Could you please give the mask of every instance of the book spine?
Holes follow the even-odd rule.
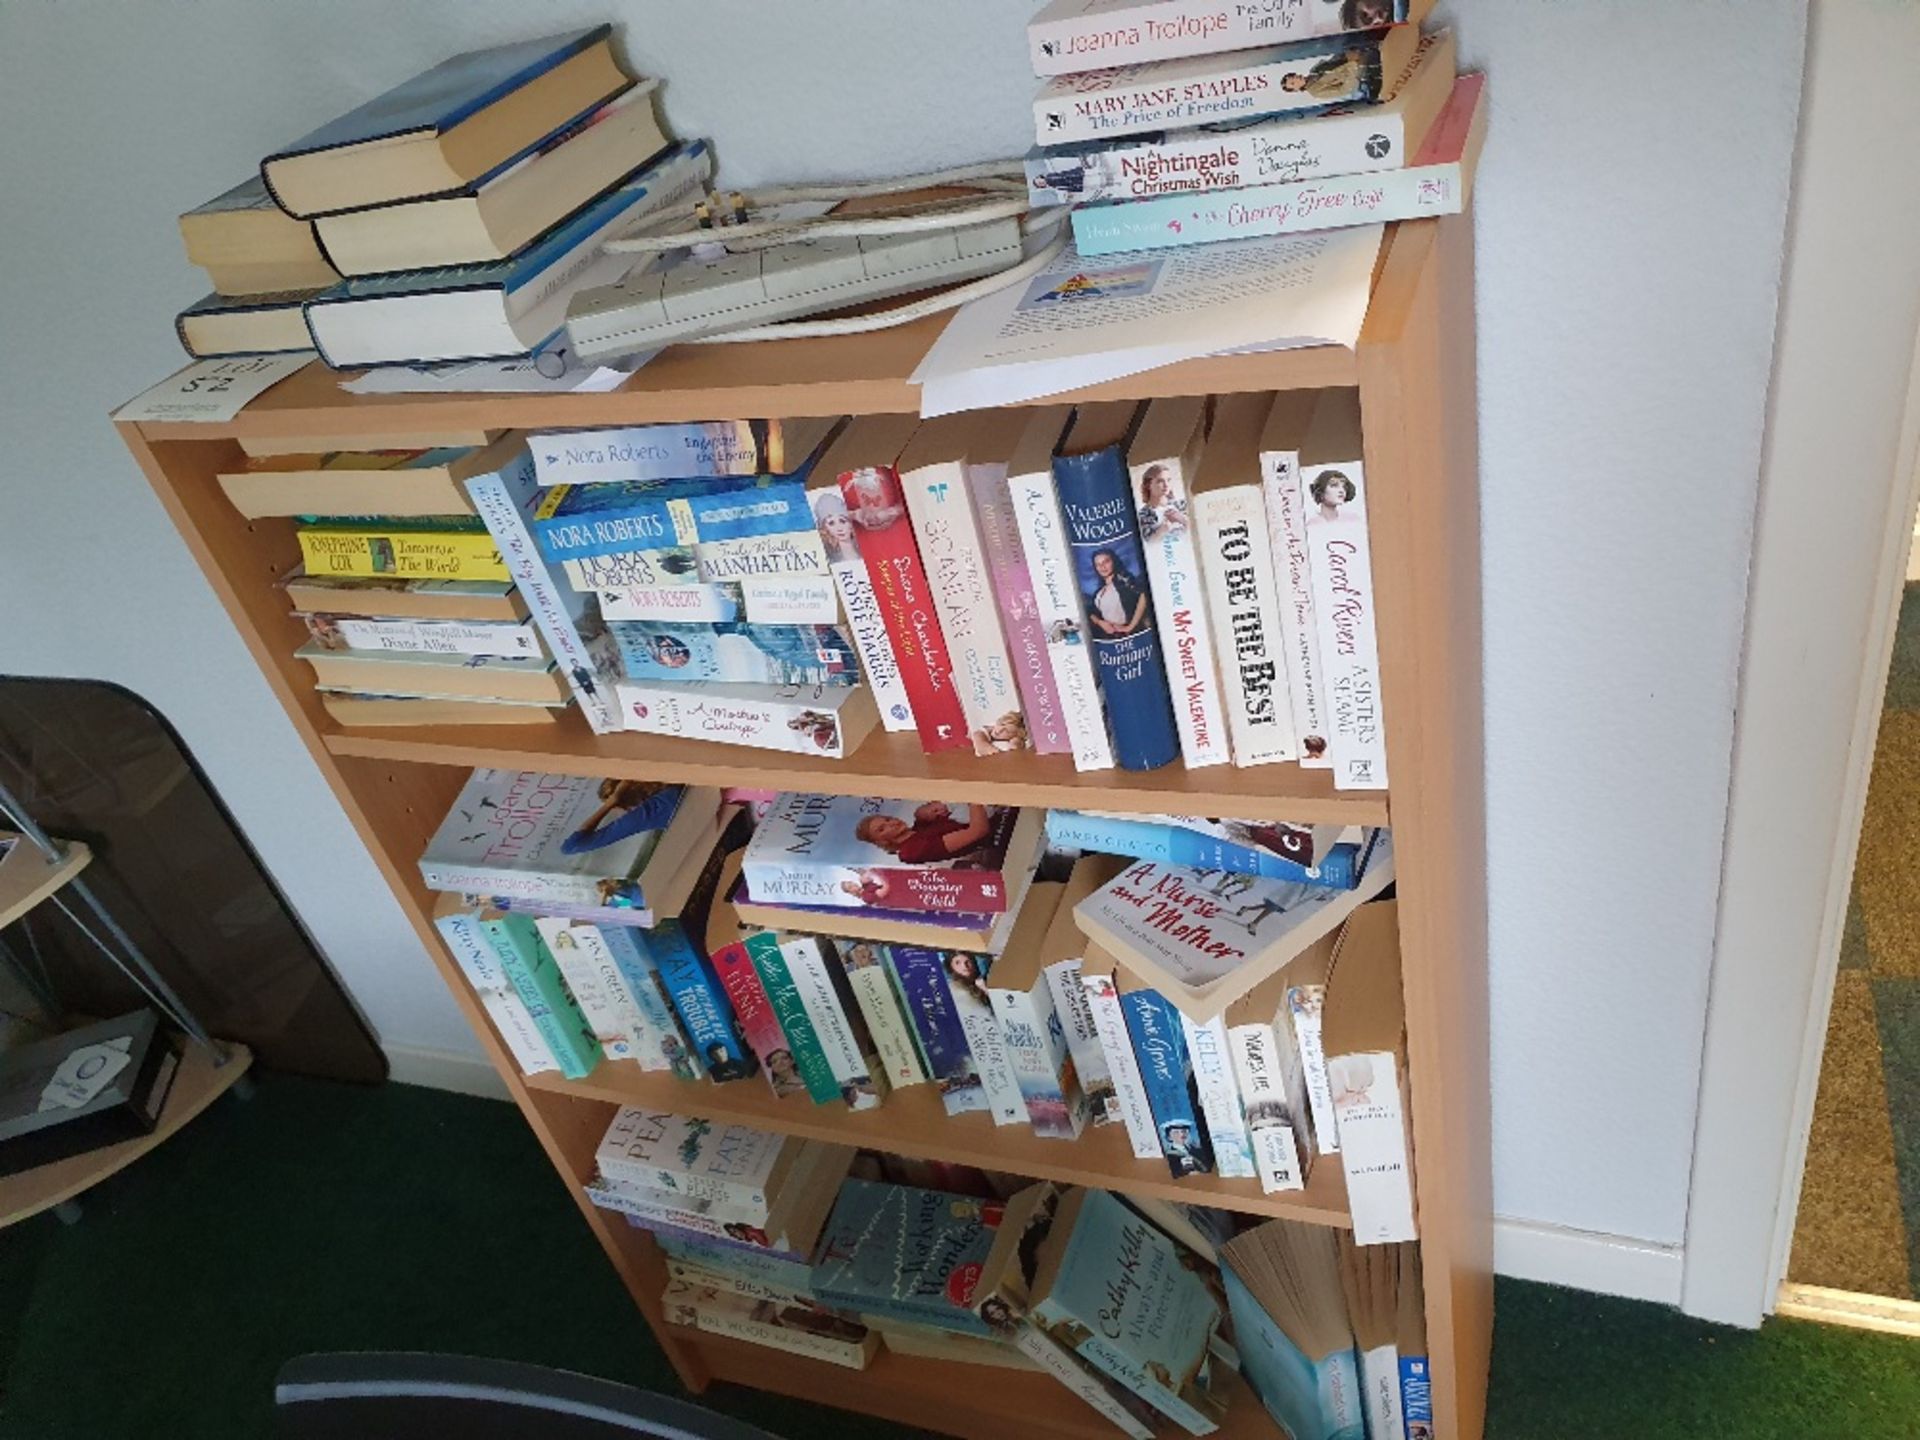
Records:
[[[1377,107],[1358,112],[1262,123],[1227,132],[1195,130],[1032,150],[1024,163],[1031,202],[1038,206],[1132,201],[1393,170],[1407,164],[1404,115]]]
[[[596,591],[601,617],[608,622],[667,622],[724,623],[744,619],[743,595],[738,585],[684,584],[605,587]]]
[[[962,711],[976,752],[1025,747],[1024,728],[1019,693],[995,605],[979,529],[968,498],[969,478],[963,466],[928,466],[901,476],[912,528],[953,665]]]
[[[1097,679],[1106,702],[1116,763],[1125,770],[1148,770],[1169,763],[1180,754],[1180,743],[1145,578],[1145,557],[1125,466],[1116,450],[1111,448],[1088,455],[1056,457],[1054,471],[1076,581],[1086,605]],[[1099,573],[1104,554],[1110,575]],[[1115,618],[1099,613],[1104,603]]]
[[[1340,1150],[1346,1177],[1356,1245],[1404,1242],[1417,1238],[1410,1158],[1401,1089],[1398,1057],[1389,1051],[1329,1057],[1329,1070],[1336,1083],[1335,1118],[1339,1128]]]
[[[739,585],[746,622],[753,624],[795,625],[834,625],[840,622],[840,609],[831,575],[802,574],[747,577],[735,582],[716,582]]]
[[[1114,1082],[1116,1101],[1136,1159],[1161,1159],[1164,1153],[1153,1117],[1144,1080],[1132,1043],[1119,994],[1110,975],[1082,975],[1082,982],[1107,1068]]]
[[[1076,580],[1055,483],[1050,473],[1010,477],[1009,495],[1034,595],[1037,620],[1045,637],[1047,657],[1067,726],[1069,741],[1077,771],[1097,771],[1115,767],[1103,696],[1095,677],[1084,602]]]
[[[910,697],[881,613],[871,579],[862,560],[857,535],[843,546],[829,545],[824,529],[821,534],[830,574],[860,656],[867,684],[872,688],[883,728],[896,734],[916,729]],[[824,516],[837,510],[844,518],[844,502],[837,487],[822,487],[807,492],[818,525],[825,525]]]
[[[1073,743],[1047,647],[1046,627],[1041,623],[1038,602],[1015,515],[1008,476],[1000,466],[972,466],[968,475],[971,497],[1032,746],[1038,754],[1073,753]]]
[[[885,908],[891,911],[979,916],[1004,914],[1008,907],[1008,885],[1001,869],[958,869],[877,864],[860,866],[861,875],[876,877],[886,885]],[[830,903],[839,875],[846,873],[847,866],[800,857],[784,858],[749,851],[742,870],[750,893],[757,903],[776,906]],[[843,899],[840,903],[851,906],[860,902]]]
[[[572,875],[556,872],[526,871],[491,865],[456,865],[424,859],[418,864],[425,884],[433,890],[457,894],[504,897],[534,905],[593,907],[601,900],[596,876]]]
[[[554,562],[679,546],[705,546],[783,537],[790,543],[813,532],[801,485],[796,482],[762,485],[734,482],[686,495],[624,491],[611,493],[565,486],[548,491],[538,503],[533,526],[542,551]]]
[[[1206,1132],[1195,1112],[1190,1061],[1181,1030],[1179,1011],[1154,991],[1131,991],[1120,995],[1121,1008],[1140,1068],[1156,1130],[1170,1171],[1175,1178],[1213,1170]]]
[[[820,1306],[810,1292],[772,1285],[723,1269],[678,1259],[668,1260],[667,1270],[670,1277],[698,1288],[705,1288],[758,1301],[767,1301],[780,1305]],[[847,1314],[837,1310],[830,1311],[836,1314]]]
[[[1007,1045],[989,1000],[973,988],[973,984],[954,973],[950,963],[942,968],[978,1078],[995,1125],[1023,1124],[1029,1120],[1026,1103],[1012,1067]]]
[[[1129,1410],[1108,1387],[1106,1382],[1071,1351],[1032,1321],[1020,1323],[1012,1338],[1014,1347],[1132,1440],[1155,1440],[1155,1431]]]
[[[518,658],[536,657],[544,653],[536,631],[530,623],[441,621],[398,618],[369,618],[324,614],[308,614],[303,617],[311,635],[325,646],[343,642],[349,650],[426,652],[481,657]]]
[[[1216,1422],[1150,1373],[1145,1367],[1097,1333],[1091,1333],[1078,1345],[1078,1353],[1086,1357],[1094,1366],[1148,1402],[1156,1410],[1190,1434],[1202,1436],[1214,1433],[1219,1428]]]
[[[929,753],[970,747],[970,739],[953,673],[953,664],[905,508],[898,475],[892,468],[877,467],[847,472],[838,477],[839,488],[860,529],[859,546],[880,615],[905,686],[923,749]]]
[[[1264,451],[1261,458],[1263,490],[1276,579],[1282,649],[1294,729],[1303,768],[1329,768],[1332,762],[1328,746],[1329,732],[1321,670],[1305,516],[1298,484],[1298,457],[1296,451]]]
[[[816,532],[809,528],[713,541],[703,541],[695,547],[699,580],[717,582],[813,576],[827,578],[829,574],[825,553]]]
[[[1310,0],[1271,0],[1267,3],[1222,6],[1215,0],[1136,0],[1133,4],[1049,6],[1028,24],[1030,57],[1035,76],[1047,77],[1103,68],[1217,53],[1340,33],[1349,28],[1338,5],[1312,4]],[[1395,0],[1396,23],[1407,20],[1407,0]]]
[[[566,990],[551,956],[547,954],[531,922],[520,916],[482,922],[483,930],[494,949],[505,976],[531,1016],[534,1026],[566,1079],[581,1079],[590,1073],[601,1057],[601,1048],[573,996]]]
[[[750,421],[716,421],[649,425],[600,430],[529,435],[529,443],[541,486],[637,482],[756,475],[760,465],[760,444]]]
[[[848,754],[848,739],[838,714],[845,704],[863,705],[856,686],[711,686],[694,683],[621,679],[613,686],[617,711],[628,731],[839,759]]]
[[[1248,1124],[1256,1173],[1265,1194],[1304,1189],[1306,1152],[1290,1118],[1292,1112],[1282,1074],[1278,1040],[1272,1025],[1257,1023],[1232,1027],[1228,1032],[1228,1044]]]
[[[752,965],[760,980],[787,1044],[788,1054],[810,1098],[817,1104],[828,1104],[841,1098],[840,1087],[792,976],[781,947],[773,935],[764,933],[748,936],[745,943]]]
[[[941,1085],[943,1094],[951,1089],[978,1090],[966,1036],[946,982],[945,965],[940,952],[919,947],[896,945],[888,947],[886,959],[902,997],[903,1005],[922,1050],[930,1078]]]
[[[884,1096],[885,1078],[869,1058],[870,1046],[859,1032],[857,1008],[849,1012],[833,982],[832,968],[821,950],[821,942],[812,937],[797,936],[780,944],[780,951],[808,1017],[820,1042],[839,1093],[852,1111],[878,1108]]]
[[[1282,655],[1278,589],[1261,494],[1255,485],[1228,486],[1196,497],[1194,508],[1209,617],[1220,663],[1226,713],[1235,764],[1247,766],[1294,760],[1298,753]]]
[[[596,932],[646,1024],[641,1063],[644,1070],[670,1070],[681,1079],[700,1079],[706,1072],[704,1059],[693,1046],[672,1006],[656,966],[635,926],[601,925]]]
[[[468,910],[436,916],[435,924],[449,952],[469,983],[481,994],[508,991],[512,984],[503,967],[495,947],[487,936],[479,916]]]
[[[793,1053],[745,942],[735,942],[714,952],[711,960],[748,1043],[776,1096],[803,1093],[806,1087],[793,1063]]]
[[[869,1341],[852,1341],[752,1319],[749,1314],[668,1298],[663,1312],[668,1323],[685,1325],[710,1333],[856,1370],[867,1369],[871,1347]]]
[[[736,1185],[722,1177],[689,1173],[671,1168],[602,1155],[596,1158],[602,1176],[632,1188],[638,1198],[652,1198],[666,1208],[681,1206],[712,1219],[764,1228],[770,1212],[769,1198],[756,1187]]]
[[[1402,1438],[1406,1433],[1402,1404],[1399,1359],[1395,1345],[1388,1344],[1370,1349],[1359,1349],[1359,1370],[1364,1399],[1366,1434]]]
[[[699,681],[740,684],[851,686],[859,682],[858,664],[851,642],[833,627],[762,627],[747,625],[710,626],[673,622],[622,622],[609,626],[627,678],[672,683]]]
[[[577,944],[572,924],[566,920],[540,916],[534,924],[607,1058],[614,1060],[635,1060],[638,1048],[633,1035],[633,1015],[616,1000],[589,954]]]
[[[1310,71],[1322,56],[1280,58],[1262,52],[1248,58],[1225,56],[1203,74],[1183,75],[1180,83],[1170,85],[1156,70],[1121,74],[1095,88],[1057,80],[1043,89],[1033,102],[1036,143],[1044,146],[1244,120],[1267,115],[1316,113],[1344,103],[1376,100],[1379,93],[1378,42],[1356,35],[1348,48],[1370,53],[1373,63],[1358,66],[1351,82],[1338,90],[1317,95],[1312,89],[1289,90],[1282,85],[1283,76]]]
[[[746,1232],[761,1233],[758,1228],[738,1221],[723,1218],[682,1202],[680,1198],[657,1198],[654,1192],[602,1173],[585,1186],[588,1198],[596,1207],[619,1212],[647,1225],[658,1224],[669,1225],[682,1231],[720,1239],[735,1238]],[[746,1243],[758,1243],[750,1238]]]
[[[736,1242],[691,1235],[661,1233],[655,1236],[662,1252],[672,1258],[741,1279],[787,1290],[811,1292],[811,1264],[804,1258],[793,1258]]]
[[[1074,209],[1071,218],[1076,247],[1086,257],[1228,240],[1297,233],[1460,213],[1464,206],[1467,176],[1459,161],[1364,175],[1324,177],[1200,195],[1172,195],[1156,199],[1100,204]]]
[[[1154,611],[1160,630],[1160,646],[1186,766],[1192,770],[1233,761],[1213,636],[1181,467],[1177,465],[1136,467],[1134,482],[1138,494],[1141,472],[1157,468],[1168,478],[1167,502],[1155,521],[1157,532],[1148,531],[1143,538]]]
[[[489,534],[474,532],[327,530],[302,526],[296,534],[308,574],[354,577],[475,581],[498,581],[510,578],[498,547]]]
[[[1056,1016],[1061,1024],[1068,1052],[1081,1089],[1086,1099],[1091,1124],[1100,1125],[1124,1122],[1119,1100],[1081,977],[1082,961],[1070,958],[1045,967],[1044,974]]]
[[[497,546],[507,570],[560,669],[567,675],[574,695],[594,734],[617,732],[623,727],[612,686],[619,673],[617,658],[593,609],[594,601],[554,579],[526,527],[525,512],[538,490],[531,457],[524,454],[501,471],[469,478],[465,489]]]
[[[1410,1437],[1432,1436],[1433,1432],[1432,1387],[1428,1356],[1400,1354],[1399,1361],[1402,1412],[1406,1435]]]
[[[1336,789],[1385,789],[1388,784],[1374,611],[1375,603],[1366,518],[1366,482],[1359,456],[1335,465],[1302,466],[1299,481],[1310,559],[1319,655],[1324,670],[1334,777]],[[1343,479],[1348,497],[1331,517],[1313,495],[1316,487],[1333,497]]]
[[[1225,1023],[1219,1015],[1199,1024],[1182,1013],[1179,1018],[1218,1175],[1228,1178],[1252,1178],[1257,1174],[1252,1144],[1235,1075]]]
[[[650,930],[647,943],[670,1001],[713,1080],[723,1081],[751,1074],[755,1064],[740,1039],[732,1011],[705,958],[698,953],[677,922],[667,921]]]
[[[1276,1021],[1276,1031],[1282,1022],[1289,1025],[1302,1072],[1317,1154],[1337,1154],[1340,1147],[1327,1062],[1322,1042],[1322,1022],[1325,994],[1324,985],[1303,985],[1289,987],[1281,1014]]]
[[[541,1035],[530,1010],[515,991],[509,989],[502,991],[480,991],[477,998],[524,1076],[558,1071],[560,1066]]]
[[[1034,1133],[1051,1138],[1076,1139],[1089,1119],[1089,1107],[1067,1048],[1065,1031],[1056,1012],[1049,984],[1042,976],[1029,991],[990,987],[994,1017],[999,1025],[1009,1063]]]
[[[559,564],[559,573],[571,587],[581,591],[609,591],[629,587],[648,587],[696,589],[707,583],[699,577],[697,556],[691,546],[666,546],[658,549],[627,551],[603,555],[574,557]]]
[[[871,1035],[883,1070],[891,1087],[899,1088],[925,1082],[928,1077],[903,1010],[888,975],[884,955],[886,946],[865,942],[847,942],[836,948],[853,994]]]

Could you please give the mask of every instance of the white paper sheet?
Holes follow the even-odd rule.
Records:
[[[1028,280],[960,308],[911,378],[921,384],[923,416],[1034,400],[1205,355],[1329,344],[1353,347],[1364,322],[1383,225],[1082,259],[1070,244],[1050,267]]]
[[[285,355],[266,355],[204,360],[189,365],[123,405],[113,416],[114,420],[216,423],[230,420],[261,393],[314,360],[311,351]]]

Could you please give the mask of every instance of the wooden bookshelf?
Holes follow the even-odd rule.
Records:
[[[592,1229],[688,1387],[735,1382],[982,1440],[1019,1436],[1107,1437],[1107,1424],[1047,1377],[887,1354],[858,1373],[663,1324],[664,1265],[645,1233],[589,1205],[579,1190],[612,1106],[627,1100],[699,1104],[704,1112],[807,1135],[1327,1225],[1346,1223],[1344,1184],[1326,1163],[1301,1196],[1264,1196],[1248,1182],[1170,1179],[1106,1131],[1069,1143],[942,1113],[932,1096],[908,1091],[863,1114],[774,1098],[760,1083],[693,1087],[609,1063],[581,1082],[520,1075],[435,933],[415,861],[471,765],[537,766],[563,772],[917,797],[932,793],[997,802],[1391,824],[1395,832],[1417,1188],[1437,1431],[1451,1440],[1476,1440],[1482,1431],[1492,1314],[1479,572],[1470,222],[1451,218],[1390,226],[1366,324],[1355,352],[1325,347],[1195,361],[1104,385],[1081,399],[1351,385],[1362,399],[1391,793],[1333,792],[1323,775],[1288,766],[1079,775],[1056,757],[926,758],[908,737],[874,736],[847,762],[633,736],[592,737],[578,718],[534,728],[341,729],[318,707],[307,668],[291,655],[306,633],[273,583],[299,559],[290,521],[243,521],[222,498],[213,476],[240,461],[237,436],[310,436],[348,447],[412,432],[609,425],[675,420],[915,411],[919,398],[908,377],[937,332],[939,320],[868,337],[671,349],[610,394],[352,398],[317,365],[271,389],[228,425],[122,424],[119,429],[330,784]],[[1279,1433],[1248,1395],[1222,1433],[1237,1440]]]

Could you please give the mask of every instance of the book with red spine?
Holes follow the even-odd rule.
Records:
[[[854,421],[848,433],[858,438],[863,449],[854,452],[844,436],[833,452],[849,467],[835,472],[837,482],[858,535],[858,544],[925,751],[929,753],[970,747],[971,740],[954,677],[954,667],[908,515],[896,462],[919,422],[913,416],[876,416]]]

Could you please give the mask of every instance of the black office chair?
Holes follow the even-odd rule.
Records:
[[[777,1440],[767,1432],[693,1404],[587,1376],[526,1364],[428,1353],[370,1352],[305,1355],[287,1362],[276,1379],[276,1440],[575,1440],[631,1440],[637,1436],[661,1440]]]

